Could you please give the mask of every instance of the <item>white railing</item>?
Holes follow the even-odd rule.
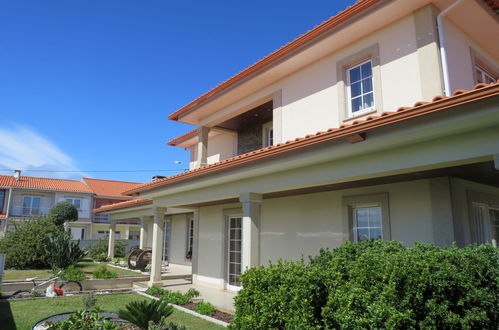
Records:
[[[93,223],[104,224],[110,224],[110,219],[109,215],[105,214],[96,214],[93,219]],[[139,225],[140,225],[140,221],[138,220],[119,220],[115,223],[120,224]]]
[[[39,208],[33,207],[13,206],[10,212],[10,216],[22,216],[20,217],[29,216],[38,216],[47,215],[50,209],[51,208],[47,208],[37,207]]]

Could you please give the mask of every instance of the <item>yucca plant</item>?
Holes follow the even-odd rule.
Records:
[[[119,310],[118,314],[120,318],[134,324],[135,325],[142,329],[147,330],[150,320],[155,324],[158,324],[163,321],[168,316],[173,312],[173,307],[168,305],[166,302],[158,300],[145,300],[143,301],[135,301],[131,302],[125,306],[126,310]]]

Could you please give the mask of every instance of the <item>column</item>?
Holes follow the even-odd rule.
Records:
[[[247,268],[260,265],[260,245],[259,238],[261,205],[262,199],[261,195],[254,193],[242,193],[239,198],[243,208],[242,229],[242,269],[243,273]]]
[[[140,249],[144,249],[145,246],[147,241],[147,232],[146,221],[146,217],[144,216],[142,217],[141,218],[140,236],[139,247]]]
[[[208,127],[202,126],[198,128],[198,134],[197,155],[197,168],[198,168],[207,164],[207,158],[208,140],[208,136],[210,128]]]
[[[165,219],[166,208],[158,207],[153,207],[153,230],[152,253],[152,259],[149,286],[161,284],[162,253],[163,251],[163,226]]]
[[[108,258],[113,259],[114,257],[115,234],[116,232],[116,220],[112,219],[112,216],[110,216],[109,238],[108,249]]]

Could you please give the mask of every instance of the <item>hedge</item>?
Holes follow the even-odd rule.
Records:
[[[276,264],[248,269],[241,277],[243,288],[235,299],[236,312],[232,327],[240,329],[308,329],[331,328],[356,329],[367,328],[406,329],[428,328],[449,329],[463,329],[480,328],[497,329],[499,325],[499,276],[498,249],[489,245],[442,248],[428,244],[417,243],[414,248],[407,248],[400,242],[375,240],[354,244],[349,242],[333,250],[321,250],[319,255],[310,258],[309,262],[299,261],[280,261]]]

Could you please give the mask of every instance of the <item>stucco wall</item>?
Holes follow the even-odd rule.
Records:
[[[227,134],[222,133],[215,136],[209,138],[208,142],[207,159],[208,164],[212,164],[234,156],[236,155],[237,151],[237,135]],[[197,146],[195,145],[190,148],[190,159],[189,168],[192,169],[196,168],[197,156]]]
[[[341,245],[348,233],[343,213],[343,197],[382,193],[388,193],[390,219],[391,239],[399,240],[411,247],[416,241],[435,242],[433,218],[429,179],[408,182],[311,194],[289,197],[263,200],[261,210],[260,243],[260,263],[265,265],[270,261],[274,262],[281,258],[294,260],[318,253],[321,248],[333,248]],[[205,207],[200,208],[198,264],[198,268],[195,280],[201,283],[223,288],[225,273],[225,223],[224,210],[239,208],[239,204]],[[452,224],[449,225],[448,231],[452,232]]]
[[[450,21],[446,19],[445,26],[447,52],[451,89],[454,91],[458,89],[470,89],[475,85],[474,76],[474,65],[470,51],[470,47],[471,47],[493,65],[495,66],[495,69],[499,69],[499,57],[494,58],[491,54],[489,54],[485,51],[460,29]]]

